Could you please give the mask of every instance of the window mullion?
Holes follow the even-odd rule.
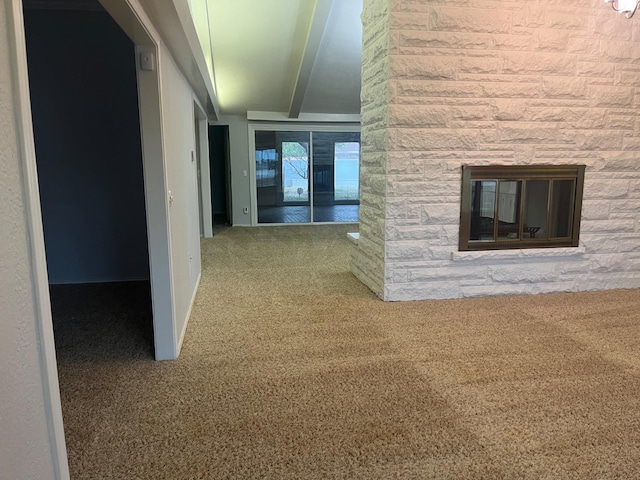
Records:
[[[520,211],[519,216],[518,237],[519,241],[524,241],[524,223],[523,225],[525,214],[526,185],[527,181],[525,180],[521,180],[521,186],[519,200],[520,204],[519,205],[519,209]]]
[[[576,189],[577,187],[575,179],[572,183],[572,188],[570,208],[569,222],[570,222],[569,228],[567,232],[569,236],[573,237],[572,233],[573,231],[573,224],[575,220],[574,210],[575,208]]]
[[[545,240],[549,241],[550,237],[552,222],[552,205],[554,185],[555,185],[555,180],[549,179],[549,187],[547,205],[547,219],[545,231]]]
[[[309,131],[309,151],[308,155],[309,157],[308,186],[309,196],[310,218],[311,223],[315,222],[314,221],[314,163],[313,140],[313,131]]]
[[[496,242],[498,241],[499,221],[499,213],[500,195],[501,185],[502,181],[498,179],[496,182],[496,189],[494,209],[493,228],[493,241]]]
[[[575,185],[573,203],[573,207],[572,216],[573,220],[572,225],[572,246],[578,246],[579,244],[578,240],[579,236],[579,228],[581,220],[582,202],[584,183],[584,166],[578,172],[574,185]]]

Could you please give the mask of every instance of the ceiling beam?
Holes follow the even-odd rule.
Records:
[[[297,76],[289,109],[289,118],[298,118],[308,85],[312,70],[328,20],[333,0],[317,0],[305,46]]]

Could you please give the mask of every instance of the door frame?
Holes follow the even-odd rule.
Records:
[[[199,206],[200,210],[199,215],[202,228],[201,236],[205,238],[212,238],[213,232],[212,191],[210,177],[209,142],[208,131],[209,124],[207,115],[205,109],[194,95],[193,100],[195,131],[195,144],[196,146],[195,157],[198,175]]]
[[[22,0],[5,0],[10,53],[14,67],[13,78],[15,83],[13,87],[16,106],[16,120],[17,140],[20,146],[20,160],[23,172],[26,220],[28,231],[34,300],[34,306],[39,343],[42,387],[43,391],[45,416],[47,420],[55,480],[66,480],[70,477],[61,404],[54,338],[44,237],[37,171],[35,144],[32,120]]]
[[[175,304],[172,252],[170,232],[171,217],[170,212],[170,194],[166,179],[167,161],[164,145],[162,98],[163,93],[160,73],[164,59],[163,55],[169,54],[166,48],[161,48],[162,42],[158,33],[138,0],[100,0],[101,4],[136,46],[136,66],[142,147],[148,239],[153,318],[155,360],[172,360],[178,357],[180,350]],[[142,69],[140,59],[141,54],[151,54],[154,60],[152,69]]]

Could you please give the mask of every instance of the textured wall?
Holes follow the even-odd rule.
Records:
[[[368,9],[390,7],[388,70],[389,103],[374,121],[363,109],[363,132],[365,120],[386,132],[386,159],[385,274],[384,299],[396,300],[597,289],[640,286],[640,31],[637,18],[628,21],[599,0],[527,1],[462,0],[445,2],[433,0],[370,0]],[[515,164],[557,164],[561,163],[587,164],[580,249],[549,249],[507,252],[457,252],[459,224],[460,165]],[[364,15],[364,35],[380,27]],[[367,136],[368,143],[376,144],[377,137]],[[363,96],[374,87],[363,85]]]
[[[175,308],[176,314],[176,331],[179,337],[186,327],[201,271],[201,263],[197,174],[197,166],[190,155],[195,149],[195,134],[193,92],[188,82],[173,60],[168,51],[163,49],[160,68],[160,78],[162,87],[161,96],[163,119],[163,141],[165,150],[167,187],[173,197],[169,212],[169,220]]]
[[[18,145],[13,95],[15,90],[10,73],[14,67],[10,65],[8,25],[5,8],[6,2],[0,2],[0,173],[0,190],[2,197],[0,204],[0,428],[0,478],[33,480],[55,478],[55,471],[45,410],[45,403],[39,344],[40,340],[37,329],[35,289],[31,268],[24,192]]]
[[[387,124],[389,113],[390,88],[389,79],[390,57],[390,14],[389,1],[365,0],[362,13],[363,25],[362,77],[361,96],[361,142],[359,231],[360,235],[359,242],[352,250],[351,267],[352,272],[375,293],[382,298],[384,283],[384,224],[385,220],[387,152],[389,139]]]

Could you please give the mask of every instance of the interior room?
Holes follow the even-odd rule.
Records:
[[[97,359],[124,357],[153,358],[153,339],[149,263],[134,44],[97,1],[56,8],[27,0],[24,4],[25,27],[37,164],[57,359],[61,362],[73,360],[80,344],[92,345],[90,349],[82,349],[84,356],[89,352]]]
[[[98,0],[28,0],[0,0],[0,82],[0,219],[0,386],[0,461],[5,476],[20,479],[364,479],[633,479],[640,470],[640,374],[638,356],[640,340],[640,41],[636,0],[443,1],[439,0]],[[97,312],[106,306],[118,321],[101,320]],[[88,330],[78,311],[97,322]]]
[[[229,148],[229,126],[209,126],[208,134],[209,144],[210,174],[210,179],[212,199],[213,223],[214,227],[222,228],[231,225],[231,182],[229,162],[230,161]]]

